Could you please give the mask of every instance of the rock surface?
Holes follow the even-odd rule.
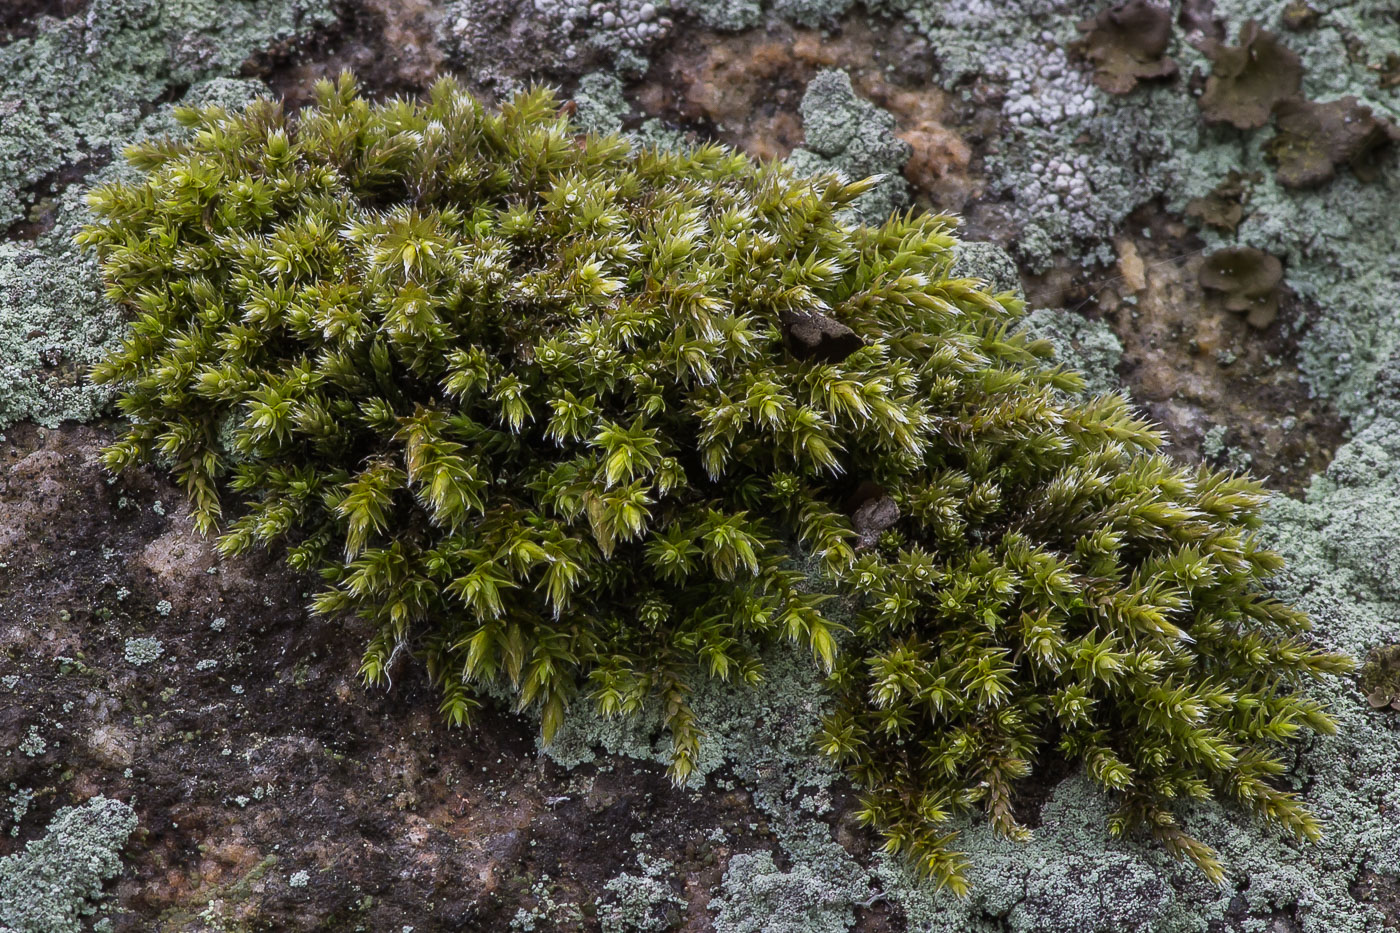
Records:
[[[353,623],[309,617],[306,581],[269,554],[225,562],[191,528],[180,492],[155,469],[110,479],[96,459],[116,416],[82,374],[121,333],[89,261],[73,244],[85,185],[123,169],[111,159],[129,139],[171,131],[170,101],[237,103],[267,89],[297,106],[315,78],[352,65],[376,95],[416,93],[447,72],[496,97],[537,79],[561,85],[589,119],[652,144],[715,139],[759,155],[855,173],[891,173],[871,211],[912,205],[965,217],[959,272],[1027,295],[1030,327],[1102,392],[1122,388],[1168,431],[1175,455],[1256,471],[1280,493],[1265,537],[1291,561],[1279,590],[1314,614],[1319,641],[1363,658],[1391,659],[1400,641],[1400,445],[1395,294],[1400,294],[1400,168],[1389,128],[1400,122],[1400,26],[1385,0],[1283,5],[1246,0],[1135,2],[1128,19],[1152,24],[1151,43],[1119,49],[1124,16],[1082,0],[533,0],[21,0],[0,12],[0,688],[0,930],[229,931],[241,930],[954,931],[1235,931],[1377,933],[1400,926],[1400,716],[1388,699],[1389,667],[1325,686],[1340,732],[1299,747],[1289,781],[1329,825],[1323,844],[1300,847],[1225,808],[1198,807],[1187,825],[1222,851],[1229,877],[1219,889],[1143,840],[1111,840],[1104,829],[1105,800],[1068,767],[1047,760],[1020,802],[1031,843],[996,840],[982,823],[967,828],[974,892],[965,902],[922,886],[873,851],[874,837],[854,822],[851,787],[812,756],[807,740],[821,709],[816,674],[799,659],[776,657],[760,691],[697,697],[709,741],[690,787],[669,784],[653,720],[607,721],[575,709],[549,749],[536,746],[536,724],[496,707],[465,734],[445,728],[418,670],[401,664],[388,691],[366,691],[354,677],[361,645]],[[1251,248],[1282,260],[1276,317],[1256,328],[1207,295],[1200,276],[1208,255]],[[1230,50],[1263,43],[1283,77],[1251,97],[1261,79]],[[1310,162],[1309,128],[1331,119],[1351,134]]]

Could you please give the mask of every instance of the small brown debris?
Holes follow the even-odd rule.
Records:
[[[1126,236],[1122,236],[1114,243],[1118,254],[1118,268],[1124,283],[1131,292],[1135,294],[1144,290],[1147,286],[1145,265],[1134,242]]]
[[[857,546],[864,548],[874,546],[881,533],[895,525],[900,516],[898,505],[884,487],[875,482],[863,481],[847,503],[851,516],[852,527],[858,535]]]
[[[1384,63],[1380,65],[1371,66],[1373,70],[1378,71],[1378,85],[1380,89],[1391,89],[1400,86],[1400,53],[1391,53],[1386,56]]]
[[[1280,41],[1276,35],[1260,28],[1255,20],[1250,20],[1241,28],[1238,46],[1229,46],[1211,38],[1202,43],[1202,51],[1214,65],[1198,103],[1207,122],[1229,124],[1241,129],[1256,129],[1265,125],[1275,105],[1299,94],[1303,70],[1299,56]]]
[[[1275,110],[1277,133],[1268,145],[1269,154],[1276,162],[1275,174],[1281,184],[1295,188],[1317,187],[1329,181],[1341,165],[1349,166],[1362,181],[1374,180],[1378,158],[1400,135],[1396,126],[1383,118],[1378,118],[1353,95],[1323,103],[1303,100],[1282,101]]]
[[[1207,257],[1200,270],[1199,282],[1207,290],[1222,294],[1224,308],[1235,313],[1247,313],[1247,324],[1259,329],[1266,328],[1277,316],[1283,271],[1282,264],[1278,258],[1254,247],[1233,247],[1220,250]]]
[[[1127,0],[1079,23],[1077,29],[1086,35],[1076,45],[1081,54],[1095,66],[1094,83],[1110,94],[1128,94],[1140,81],[1169,79],[1177,73],[1177,64],[1165,54],[1171,36],[1171,10],[1155,6],[1145,0]]]

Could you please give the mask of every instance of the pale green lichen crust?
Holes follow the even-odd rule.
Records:
[[[859,198],[852,207],[855,213],[863,222],[878,223],[895,211],[908,205],[910,198],[909,186],[901,173],[910,156],[911,146],[894,134],[895,120],[889,113],[857,95],[846,71],[828,70],[819,73],[809,84],[800,105],[805,138],[803,147],[794,151],[787,161],[799,172],[805,174],[838,171],[852,179],[883,175],[880,185]]]
[[[130,804],[98,796],[80,807],[64,808],[56,812],[43,837],[29,842],[22,851],[0,859],[0,933],[79,933],[97,910],[96,902],[103,898],[102,883],[121,872],[120,851],[138,823]]]
[[[598,910],[598,919],[603,933],[663,933],[674,928],[683,918],[687,902],[677,894],[672,882],[676,867],[668,860],[638,852],[637,861],[640,872],[623,872],[603,884],[605,893]]]

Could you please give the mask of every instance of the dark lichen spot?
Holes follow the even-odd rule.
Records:
[[[1317,187],[1331,180],[1340,166],[1348,166],[1363,181],[1374,181],[1379,161],[1400,135],[1400,130],[1392,123],[1376,116],[1353,95],[1324,103],[1302,100],[1288,100],[1279,103],[1275,110],[1277,132],[1268,145],[1268,153],[1276,163],[1275,175],[1281,184],[1295,188]]]
[[[1276,103],[1298,96],[1303,71],[1299,57],[1274,34],[1260,28],[1256,21],[1250,20],[1241,28],[1238,45],[1230,46],[1211,38],[1201,43],[1202,51],[1214,66],[1198,103],[1207,122],[1228,124],[1241,129],[1254,129],[1265,126]]]
[[[1280,18],[1282,25],[1289,30],[1298,32],[1312,29],[1316,25],[1320,15],[1318,11],[1314,9],[1304,0],[1292,0],[1283,9]]]
[[[1360,688],[1371,708],[1400,710],[1400,644],[1378,647],[1372,651],[1360,672]]]
[[[1171,37],[1171,10],[1154,6],[1144,0],[1128,0],[1079,23],[1077,29],[1086,35],[1077,45],[1081,54],[1095,66],[1094,83],[1110,94],[1128,94],[1141,80],[1167,80],[1177,73],[1176,62],[1165,55]]]
[[[1222,296],[1224,308],[1233,312],[1248,314],[1247,321],[1251,326],[1262,329],[1272,323],[1277,314],[1283,270],[1281,261],[1276,257],[1252,247],[1234,247],[1218,251],[1208,256],[1201,269],[1199,280],[1203,287]]]

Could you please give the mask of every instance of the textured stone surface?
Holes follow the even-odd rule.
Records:
[[[550,749],[535,746],[534,724],[496,708],[466,735],[442,727],[429,688],[404,666],[389,692],[367,692],[353,679],[360,647],[354,625],[308,618],[310,583],[285,571],[274,554],[223,562],[191,531],[179,492],[153,470],[109,483],[95,457],[110,427],[71,423],[111,415],[82,372],[119,331],[89,263],[68,239],[82,220],[81,189],[131,137],[173,129],[162,108],[180,98],[239,102],[266,86],[296,105],[313,78],[352,64],[377,94],[418,93],[446,70],[495,95],[539,79],[575,90],[580,114],[657,144],[714,138],[770,159],[802,149],[845,171],[893,170],[914,206],[963,213],[972,244],[959,257],[963,272],[1028,296],[1031,327],[1103,392],[1121,387],[1170,432],[1174,454],[1254,469],[1281,492],[1265,536],[1291,560],[1279,591],[1313,613],[1320,642],[1363,656],[1400,642],[1394,511],[1400,501],[1400,394],[1395,391],[1400,230],[1392,215],[1400,177],[1392,145],[1299,191],[1274,173],[1292,122],[1248,131],[1206,125],[1191,77],[1209,75],[1208,40],[1234,41],[1252,18],[1299,57],[1302,100],[1354,100],[1380,122],[1400,119],[1393,74],[1400,32],[1386,0],[1334,0],[1305,14],[1265,0],[1154,3],[1172,14],[1164,55],[1179,67],[1121,95],[1108,93],[1072,46],[1109,4],[1074,0],[605,0],[346,0],[333,6],[316,0],[22,0],[0,12],[0,703],[0,887],[55,872],[56,914],[115,930],[511,930],[1076,931],[1083,930],[1380,932],[1400,925],[1400,714],[1372,706],[1353,677],[1323,687],[1342,728],[1299,749],[1289,781],[1329,824],[1323,844],[1299,847],[1226,809],[1193,810],[1187,825],[1220,848],[1230,874],[1219,890],[1142,840],[1113,841],[1103,829],[1106,801],[1081,777],[1047,762],[1020,803],[1035,838],[1020,846],[967,827],[974,888],[967,902],[928,890],[882,859],[853,818],[850,786],[814,759],[806,740],[821,708],[816,674],[797,658],[774,658],[766,685],[696,698],[709,736],[693,783],[679,790],[664,778],[654,720],[603,720],[576,708]],[[1198,278],[1206,253],[1251,246],[1284,260],[1279,318],[1262,331],[1208,302]],[[48,859],[85,813],[112,817],[88,835],[95,862]]]

